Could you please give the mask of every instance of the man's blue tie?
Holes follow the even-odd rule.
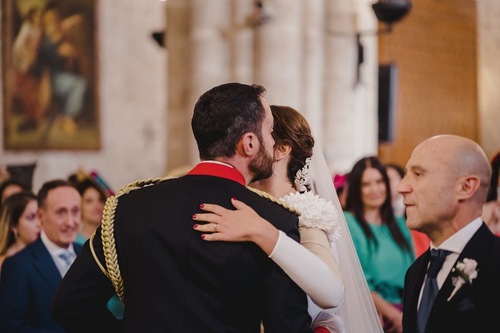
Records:
[[[434,302],[439,290],[436,277],[442,266],[444,262],[446,257],[450,252],[445,250],[441,250],[431,249],[431,257],[424,288],[417,315],[418,323],[419,333],[424,333],[428,318],[432,308]]]
[[[63,277],[69,269],[73,262],[74,261],[74,257],[73,253],[67,250],[59,254],[59,257],[64,260],[65,266],[63,270],[62,275]]]

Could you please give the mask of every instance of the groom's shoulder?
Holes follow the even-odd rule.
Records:
[[[276,207],[280,207],[285,210],[298,216],[300,215],[300,212],[296,209],[290,205],[289,205],[283,201],[267,192],[250,187],[247,187],[248,190],[254,194],[257,198],[259,197],[265,200],[260,200],[263,202],[267,205],[275,205]]]

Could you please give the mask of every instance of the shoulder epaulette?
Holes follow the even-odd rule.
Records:
[[[247,186],[247,188],[260,196],[269,200],[283,207],[293,213],[299,216],[301,215],[299,211],[291,206],[280,200],[267,192],[263,191]]]
[[[94,233],[89,241],[90,249],[96,263],[103,273],[110,279],[121,302],[124,303],[124,293],[123,280],[120,272],[120,268],[118,262],[114,234],[114,221],[116,208],[118,204],[118,198],[123,195],[130,193],[131,191],[149,186],[158,184],[165,181],[176,178],[177,177],[162,177],[143,180],[139,180],[122,187],[115,196],[111,196],[107,198],[103,213],[101,228],[101,238],[105,261],[105,266],[101,264],[100,260],[98,259],[93,246]]]

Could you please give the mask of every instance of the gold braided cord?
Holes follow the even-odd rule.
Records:
[[[98,258],[94,248],[94,244],[93,243],[96,232],[94,232],[90,238],[89,243],[90,249],[93,257],[98,266],[103,273],[107,278],[111,278],[110,277],[108,273]]]
[[[302,214],[297,210],[291,206],[280,200],[274,196],[264,191],[259,190],[251,187],[247,187],[247,188],[260,196],[269,200],[285,208],[291,212],[299,216]]]
[[[124,289],[123,280],[118,262],[114,234],[114,223],[115,213],[118,203],[118,198],[123,195],[127,194],[134,190],[142,188],[146,186],[154,185],[167,180],[171,179],[176,177],[163,177],[144,180],[139,180],[123,187],[117,192],[116,196],[109,197],[106,202],[103,213],[101,231],[101,237],[107,270],[107,275],[110,279],[121,302],[124,303]],[[99,266],[100,262],[98,261],[96,256],[93,256]]]
[[[114,218],[116,209],[118,202],[118,197],[112,196],[107,199],[103,214],[101,232],[102,243],[108,274],[118,296],[123,304],[124,302],[124,297],[123,280],[120,273],[119,265],[117,259],[116,247],[114,235]]]

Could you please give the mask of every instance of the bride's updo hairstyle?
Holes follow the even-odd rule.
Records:
[[[275,141],[275,148],[279,147],[279,145],[291,145],[291,158],[288,164],[287,176],[293,185],[298,170],[302,169],[306,163],[306,159],[312,156],[313,152],[314,141],[309,124],[303,116],[296,110],[290,107],[286,106],[271,105],[271,110],[273,115],[274,121],[273,137]]]

